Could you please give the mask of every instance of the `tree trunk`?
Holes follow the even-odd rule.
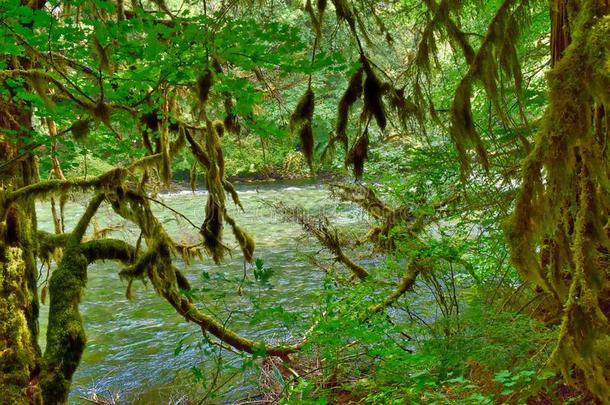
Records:
[[[565,49],[566,49],[571,41],[571,36],[569,26],[567,7],[568,0],[553,0],[551,3],[550,13],[551,19],[551,37],[550,41],[551,53],[551,66],[554,66],[561,58]]]
[[[0,404],[37,404],[42,402],[37,383],[41,353],[38,343],[38,320],[39,304],[37,292],[37,273],[35,257],[36,241],[34,237],[36,230],[36,214],[33,200],[13,204],[10,208],[0,206],[0,312],[2,316],[0,320]],[[27,106],[7,100],[0,100],[0,181],[2,185],[0,189],[0,202],[4,193],[19,188],[37,181],[37,162],[34,156],[19,157],[19,150],[25,146],[19,139],[31,131],[31,114]]]

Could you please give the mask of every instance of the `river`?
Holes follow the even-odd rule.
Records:
[[[113,262],[100,262],[89,267],[87,288],[81,306],[88,342],[80,365],[74,376],[70,401],[74,403],[91,403],[82,398],[96,396],[120,403],[160,404],[180,403],[185,397],[200,398],[207,393],[206,383],[214,379],[218,348],[205,342],[199,329],[187,323],[149,286],[136,282],[133,290],[135,299],[130,301],[125,298],[126,283],[118,278],[119,265]],[[251,268],[241,295],[236,293],[243,277],[243,259],[229,228],[224,230],[227,244],[234,248],[223,264],[215,266],[209,258],[187,265],[179,260],[175,261],[184,271],[197,293],[195,300],[200,308],[216,316],[230,327],[248,337],[272,342],[295,341],[310,326],[307,317],[318,305],[323,283],[324,274],[309,263],[306,256],[320,252],[320,246],[310,239],[302,239],[303,233],[298,225],[283,222],[267,204],[274,201],[281,201],[327,215],[340,226],[347,227],[363,222],[363,213],[352,206],[336,202],[322,185],[315,183],[279,183],[237,186],[245,212],[229,203],[229,210],[239,224],[253,236],[256,242],[255,256],[274,272],[268,283],[255,282]],[[242,366],[249,363],[248,358],[224,351],[222,355],[224,367],[218,381],[230,375],[236,375],[220,389],[217,401],[229,403],[256,390],[256,370],[248,367],[242,372]],[[202,224],[206,193],[185,191],[159,196],[165,204],[187,216],[194,224]],[[197,230],[162,206],[156,206],[155,210],[168,231],[177,241],[198,239]],[[107,206],[102,206],[96,218],[100,225],[121,225],[111,236],[134,241],[137,237],[136,230],[120,221]],[[71,228],[84,210],[84,204],[73,201],[68,204],[66,212],[67,230]],[[39,229],[53,231],[48,203],[37,206]],[[44,348],[48,307],[43,305],[41,311],[41,344]]]

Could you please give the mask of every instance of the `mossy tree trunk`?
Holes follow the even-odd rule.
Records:
[[[34,199],[25,199],[9,206],[0,207],[0,315],[0,404],[42,404],[42,398],[38,384],[41,360],[41,351],[38,343],[39,331],[38,319],[39,313],[39,304],[37,288],[38,272],[36,266],[36,236],[37,226]],[[8,94],[0,99],[0,203],[5,195],[13,190],[38,182],[38,168],[37,159],[32,153],[31,145],[22,140],[31,138],[32,127],[32,109],[28,103],[16,100],[11,90],[7,88]],[[13,58],[4,61],[8,69],[28,68],[32,63],[25,58]],[[37,10],[41,9],[47,1],[41,0],[21,0],[21,5]]]
[[[33,200],[25,200],[14,204],[8,209],[0,212],[0,312],[1,316],[0,321],[0,404],[11,404],[41,403],[40,395],[37,385],[41,354],[38,342],[38,320],[39,304],[37,292],[37,272],[35,258],[36,213]],[[3,187],[0,191],[0,201],[6,192],[37,182],[37,164],[34,156],[19,158],[19,150],[26,146],[15,140],[21,138],[31,130],[31,115],[26,106],[2,100],[0,104],[0,159],[2,166],[0,177]]]
[[[549,104],[532,151],[524,162],[522,185],[507,235],[511,248],[512,260],[525,279],[535,283],[554,306],[553,312],[561,322],[559,338],[551,359],[561,370],[568,381],[574,381],[584,386],[604,404],[610,404],[610,268],[607,257],[610,250],[610,174],[608,163],[610,156],[606,147],[610,126],[606,113],[610,107],[610,3],[606,0],[554,0],[551,4],[553,28],[553,68],[548,72]]]

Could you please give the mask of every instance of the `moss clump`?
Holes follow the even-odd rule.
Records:
[[[312,124],[315,105],[315,96],[313,91],[310,86],[300,99],[295,109],[290,118],[289,128],[292,133],[298,129],[301,147],[301,150],[312,173],[314,171],[313,164],[314,140]]]
[[[353,166],[353,173],[356,178],[361,178],[363,174],[364,166],[364,162],[368,157],[368,148],[369,140],[368,131],[365,131],[358,139],[354,144],[350,150],[346,158],[345,165],[348,166]]]
[[[2,245],[0,249],[0,311],[3,315],[0,321],[0,399],[7,404],[28,404],[27,388],[37,363],[38,355],[37,350],[31,346],[32,336],[25,313],[22,309],[28,307],[29,298],[26,277],[26,266],[21,248]]]
[[[206,103],[209,97],[210,91],[213,85],[213,74],[210,69],[206,68],[203,72],[197,79],[197,86],[196,88],[199,101],[202,105]]]
[[[363,64],[366,75],[363,87],[364,102],[363,117],[367,120],[370,116],[374,117],[378,127],[382,130],[386,129],[387,121],[385,107],[383,101],[383,96],[387,89],[386,85],[379,80],[367,60],[363,60]]]
[[[361,97],[363,90],[362,84],[364,69],[360,68],[350,79],[347,88],[339,101],[338,108],[336,126],[335,132],[336,140],[342,143],[346,152],[348,147],[347,127],[350,109],[355,102]]]

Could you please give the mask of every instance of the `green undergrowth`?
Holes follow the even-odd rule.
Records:
[[[473,404],[525,403],[529,399],[541,396],[551,397],[555,388],[555,373],[544,368],[557,331],[543,325],[525,315],[493,310],[476,299],[458,316],[452,319],[452,328],[447,331],[447,318],[424,324],[418,319],[409,319],[405,305],[398,309],[389,317],[379,315],[362,324],[356,316],[350,317],[337,312],[322,319],[312,340],[312,355],[317,357],[318,370],[304,372],[304,376],[284,383],[282,404],[304,403]]]

